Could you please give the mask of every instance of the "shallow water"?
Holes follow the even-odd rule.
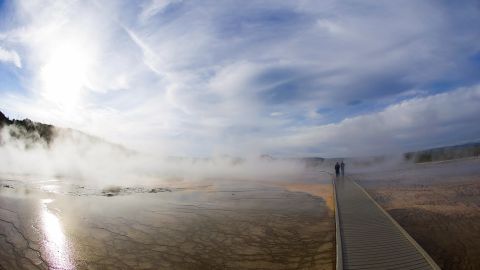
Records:
[[[332,269],[334,258],[334,225],[331,211],[327,208],[323,198],[300,192],[290,192],[270,184],[260,184],[237,182],[185,188],[144,188],[138,187],[104,190],[76,185],[70,185],[58,180],[53,180],[28,183],[3,180],[0,185],[0,267],[6,269],[254,269]]]

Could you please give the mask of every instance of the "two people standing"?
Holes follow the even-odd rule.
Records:
[[[341,175],[344,176],[345,168],[345,164],[342,159],[342,161],[340,165],[337,161],[335,165],[335,170],[336,176],[337,178],[340,174],[341,171]]]

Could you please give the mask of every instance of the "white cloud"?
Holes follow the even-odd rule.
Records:
[[[421,98],[415,98],[392,105],[379,112],[354,117],[345,119],[338,123],[304,128],[297,130],[293,134],[279,137],[269,143],[272,150],[284,147],[294,149],[294,152],[303,149],[316,148],[319,154],[324,155],[330,153],[341,156],[382,154],[391,152],[413,150],[425,147],[431,147],[453,143],[458,143],[480,139],[480,105],[480,85],[469,88],[463,88],[447,93],[438,94]],[[296,153],[308,154],[304,150]]]
[[[1,47],[0,48],[0,62],[4,62],[13,64],[14,65],[18,68],[22,68],[21,58],[20,57],[16,51],[7,50]]]
[[[144,5],[140,14],[140,19],[145,22],[153,16],[165,9],[169,5],[173,3],[180,2],[183,0],[150,0],[148,4]]]
[[[345,30],[342,26],[335,22],[331,20],[325,19],[319,19],[317,22],[318,26],[323,30],[325,30],[331,34],[336,35],[340,35],[345,34]]]

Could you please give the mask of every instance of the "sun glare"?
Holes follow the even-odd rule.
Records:
[[[86,49],[82,48],[80,44],[71,41],[62,43],[51,49],[51,53],[47,59],[45,64],[42,69],[40,74],[42,85],[42,96],[47,100],[53,102],[57,105],[64,108],[70,108],[78,105],[81,100],[84,93],[84,89],[87,83],[87,75],[91,61],[91,58]]]
[[[42,228],[45,238],[43,244],[49,262],[53,268],[58,269],[75,269],[75,266],[71,257],[71,248],[64,234],[62,225],[58,217],[54,214],[48,209],[47,205],[54,201],[51,199],[45,199],[41,201],[41,212]]]

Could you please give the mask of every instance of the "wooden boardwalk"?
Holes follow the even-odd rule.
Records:
[[[339,178],[335,184],[335,191],[337,215],[337,269],[400,269],[405,270],[412,269],[440,269],[425,251],[391,218],[389,214],[382,209],[355,181],[346,177],[343,179]]]

